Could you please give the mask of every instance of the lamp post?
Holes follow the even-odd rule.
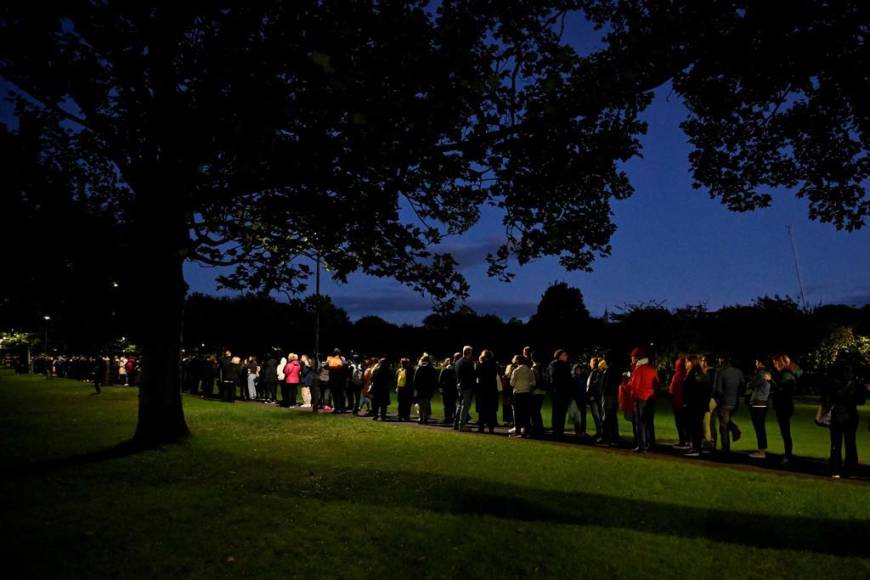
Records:
[[[44,351],[47,355],[48,351],[48,325],[51,318],[48,314],[43,317],[45,322],[44,331]]]

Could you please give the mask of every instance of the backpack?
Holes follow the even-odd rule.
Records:
[[[354,385],[359,386],[363,385],[364,372],[361,365],[355,365],[352,375],[352,381]]]
[[[397,372],[397,388],[403,388],[407,386],[407,370],[403,368]]]

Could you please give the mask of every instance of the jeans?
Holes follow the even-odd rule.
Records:
[[[470,389],[465,389],[460,392],[459,404],[454,421],[454,428],[460,428],[468,422],[470,407],[473,399],[474,391]]]
[[[604,414],[603,405],[603,401],[597,397],[595,398],[590,398],[588,402],[594,424],[595,424],[595,438],[597,439],[602,437],[603,433],[603,418]]]
[[[359,412],[362,394],[362,385],[351,384],[350,388],[348,390],[348,397],[349,399],[348,404],[352,407],[352,411],[355,413]]]
[[[448,386],[442,389],[442,399],[444,410],[444,422],[449,424],[454,423],[454,418],[456,413],[457,399],[457,390]]]
[[[641,450],[646,451],[654,444],[654,433],[653,429],[655,406],[655,401],[653,396],[646,400],[635,399],[635,437],[636,447]]]
[[[526,392],[524,393],[514,393],[512,397],[513,401],[513,412],[514,424],[516,429],[516,433],[521,434],[527,434],[530,428],[530,423],[532,398],[531,393]]]
[[[619,406],[618,397],[614,396],[606,396],[604,399],[604,414],[603,425],[604,431],[603,438],[608,443],[617,443],[619,440]]]
[[[789,403],[782,403],[775,407],[775,412],[784,447],[784,457],[791,459],[793,451],[793,443],[791,435],[790,421],[793,414],[793,404]]]
[[[845,463],[842,474],[849,475],[858,465],[858,456],[856,440],[856,435],[859,423],[859,417],[856,410],[847,408],[841,409],[835,407],[832,413],[830,428],[830,458],[829,462],[832,474],[841,475],[842,447],[845,442]]]
[[[585,416],[585,413],[581,413],[581,407],[582,403],[572,399],[568,406],[566,413],[566,417],[574,424],[575,434],[579,436],[586,431],[581,427],[582,423],[581,418]],[[564,424],[563,420],[562,424]]]
[[[731,434],[735,439],[740,437],[741,432],[738,426],[733,422],[732,418],[736,410],[735,408],[724,405],[720,405],[717,410],[717,414],[719,422],[719,430],[721,438],[722,451],[727,453],[730,452]]]
[[[329,389],[331,393],[334,404],[333,406],[335,411],[342,412],[346,410],[345,386],[342,382],[342,380],[329,380]]]
[[[542,413],[542,409],[546,395],[533,393],[531,397],[530,410],[530,418],[531,430],[534,435],[538,436],[543,435],[544,429]]]
[[[756,435],[758,449],[763,451],[767,449],[767,444],[766,423],[767,407],[760,407],[754,406],[750,408],[750,414],[752,422]]]
[[[399,419],[403,419],[407,420],[410,419],[411,409],[413,401],[413,389],[409,387],[398,388],[397,400],[398,398],[398,413]]]
[[[555,437],[562,437],[564,434],[564,430],[567,412],[574,398],[569,395],[554,392],[552,398],[552,432]],[[579,429],[580,427],[579,420],[576,424]]]
[[[251,400],[256,400],[257,398],[256,382],[257,376],[256,374],[247,374],[247,387],[248,395]]]
[[[715,422],[715,417],[714,412],[717,407],[717,403],[714,399],[710,399],[708,409],[704,416],[703,424],[704,426],[704,438],[706,442],[712,443],[712,446],[715,448],[717,436]]]
[[[689,407],[685,408],[687,428],[691,441],[692,451],[697,452],[701,452],[705,434],[705,418],[709,411],[703,407]]]
[[[678,436],[678,441],[680,445],[686,445],[691,439],[690,430],[688,427],[688,413],[686,408],[673,408],[675,424]]]
[[[515,419],[513,411],[513,395],[511,385],[505,385],[501,394],[502,402],[502,419],[504,423],[514,423]]]
[[[428,422],[431,417],[431,396],[425,396],[423,397],[418,397],[419,410],[420,422]]]

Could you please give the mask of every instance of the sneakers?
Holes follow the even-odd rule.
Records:
[[[760,450],[753,453],[749,454],[749,458],[754,459],[765,459],[766,457],[766,452]]]
[[[696,451],[692,450],[694,451],[689,451],[686,453],[682,455],[685,457],[700,457],[700,452]]]
[[[689,450],[691,449],[691,445],[684,443],[677,443],[672,446],[673,449],[678,450]]]
[[[513,427],[509,429],[508,432],[509,435],[515,434],[517,431],[516,427]]]
[[[832,474],[831,478],[837,480],[841,479],[841,476],[838,474]]]

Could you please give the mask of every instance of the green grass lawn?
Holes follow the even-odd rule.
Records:
[[[870,486],[862,482],[839,481],[579,446],[570,446],[295,412],[255,405],[228,405],[187,397],[187,419],[194,435],[187,443],[128,456],[100,453],[133,434],[136,418],[136,391],[118,387],[93,397],[87,383],[20,376],[0,373],[0,500],[6,569],[29,577],[82,576],[117,577],[266,575],[308,577],[693,577],[869,577],[870,566]],[[825,431],[796,424],[797,453],[824,455]],[[659,434],[668,438],[669,418],[661,414]],[[868,435],[864,424],[859,437],[866,452]]]

